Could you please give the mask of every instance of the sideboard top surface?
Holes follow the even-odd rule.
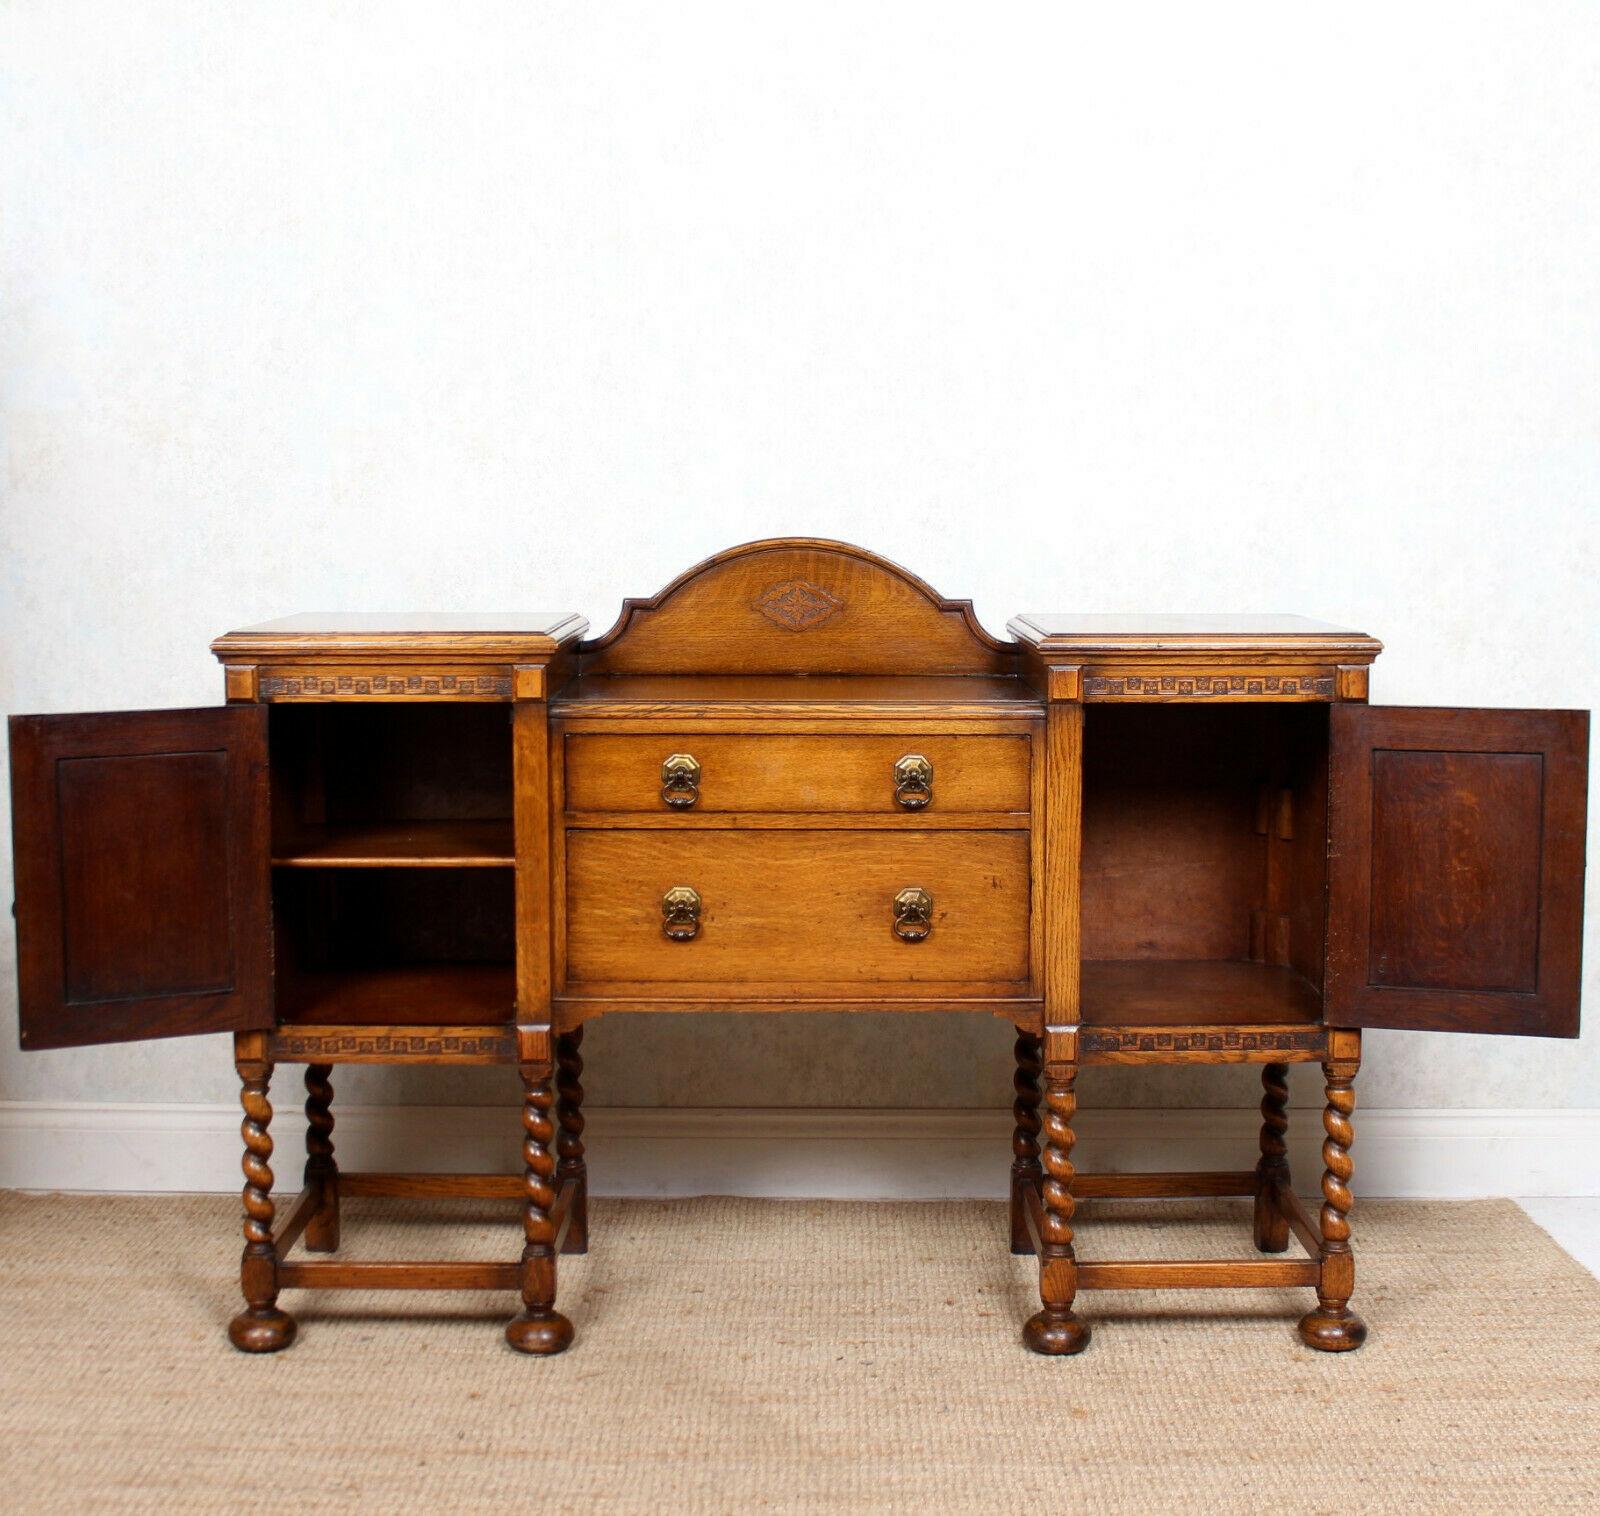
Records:
[[[1381,642],[1360,631],[1296,615],[1164,615],[1025,613],[1008,622],[1008,628],[1018,639],[1042,650],[1087,653],[1136,653],[1166,650],[1198,652],[1290,652],[1311,655],[1336,654],[1341,661],[1369,661],[1381,651]]]
[[[213,641],[212,652],[224,659],[381,652],[385,654],[477,656],[515,660],[524,656],[544,656],[582,636],[589,626],[585,618],[570,612],[535,611],[464,613],[403,612],[312,612],[286,616],[231,631]]]

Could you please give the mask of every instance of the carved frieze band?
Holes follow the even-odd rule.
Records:
[[[303,675],[261,675],[259,682],[259,694],[262,699],[326,696],[341,697],[446,696],[488,698],[511,698],[512,678],[503,676],[443,674],[373,674]]]
[[[269,1037],[268,1055],[276,1058],[409,1057],[493,1058],[514,1061],[517,1051],[516,1038],[512,1032],[440,1035],[432,1033],[349,1033],[327,1034],[280,1031]]]
[[[1252,1031],[1233,1028],[1192,1031],[1153,1031],[1146,1029],[1116,1029],[1086,1028],[1082,1031],[1080,1056],[1116,1054],[1216,1053],[1289,1052],[1320,1053],[1325,1047],[1326,1033],[1320,1029]]]
[[[1119,676],[1091,675],[1085,678],[1083,688],[1085,697],[1203,698],[1223,696],[1297,697],[1332,700],[1336,683],[1332,676],[1289,675],[1241,675],[1237,674],[1185,675],[1131,675]]]
[[[843,602],[824,588],[806,581],[794,580],[770,586],[755,603],[755,608],[776,624],[790,631],[805,631],[822,624],[843,608]]]

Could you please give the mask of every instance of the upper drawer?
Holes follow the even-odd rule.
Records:
[[[769,735],[697,734],[692,736],[570,735],[566,738],[566,807],[573,812],[760,812],[925,814],[931,812],[1028,812],[1030,741],[1027,736]],[[676,806],[663,797],[664,762],[677,754],[693,758],[671,792]],[[896,765],[919,757],[932,769],[929,777],[920,764]]]

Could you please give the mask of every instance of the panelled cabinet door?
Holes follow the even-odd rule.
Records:
[[[1329,1025],[1564,1036],[1578,1035],[1587,777],[1588,712],[1368,707],[1339,703],[1331,708],[1329,915],[1324,1011]]]
[[[196,710],[11,717],[10,734],[21,1042],[29,1049],[267,1027],[272,1024],[269,807],[265,708],[240,705]]]

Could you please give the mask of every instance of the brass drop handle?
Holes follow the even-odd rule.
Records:
[[[919,887],[909,887],[898,892],[893,901],[893,928],[896,935],[906,942],[919,942],[925,940],[932,932],[934,901],[930,894]]]
[[[676,808],[691,808],[698,800],[701,771],[700,764],[691,754],[674,752],[663,761],[661,771],[661,798],[669,806]]]
[[[932,802],[933,766],[927,758],[919,754],[907,754],[898,759],[894,767],[895,799],[902,807],[912,810],[924,808]]]
[[[700,928],[701,897],[696,890],[687,886],[675,886],[666,891],[661,902],[664,935],[673,941],[687,941],[696,937]]]

